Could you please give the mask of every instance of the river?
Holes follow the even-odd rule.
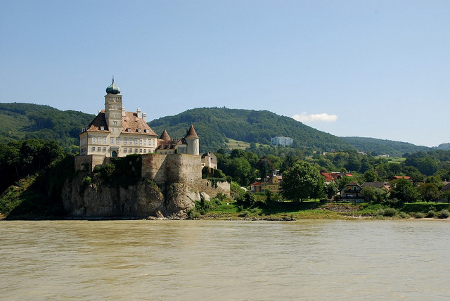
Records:
[[[347,221],[307,220],[287,222],[213,221],[160,221],[137,220],[133,221],[0,221],[0,300],[448,300],[450,296],[450,220]]]

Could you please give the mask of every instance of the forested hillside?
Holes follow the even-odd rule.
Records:
[[[0,103],[0,139],[4,142],[27,139],[44,139],[48,141],[53,140],[57,141],[67,151],[77,152],[78,136],[82,128],[87,126],[92,120],[94,116],[89,114],[75,111],[61,111],[50,106],[22,103]]]
[[[186,131],[191,123],[195,125],[196,130],[201,139],[201,145],[202,151],[213,151],[220,148],[224,148],[228,138],[253,143],[270,144],[271,137],[282,136],[286,136],[294,139],[294,147],[312,151],[316,150],[323,151],[352,149],[353,147],[339,138],[330,134],[325,133],[305,125],[291,118],[284,116],[280,116],[274,113],[267,111],[259,111],[238,109],[218,108],[199,108],[189,110],[174,116],[170,116],[151,121],[149,124],[157,133],[161,133],[165,128],[172,138],[180,138],[185,135]]]
[[[422,151],[428,151],[432,149],[424,146],[418,146],[410,143],[379,139],[372,138],[358,137],[341,137],[341,139],[348,143],[352,145],[360,151],[361,151],[375,155],[382,155],[387,154],[396,157],[400,157],[407,153],[412,153]]]

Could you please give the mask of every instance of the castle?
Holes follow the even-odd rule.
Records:
[[[122,97],[120,89],[112,80],[112,84],[106,88],[105,107],[80,134],[80,155],[75,157],[75,170],[79,171],[73,179],[67,179],[62,191],[63,206],[69,216],[80,217],[123,217],[172,216],[184,218],[189,210],[195,206],[195,201],[207,199],[220,193],[230,196],[230,185],[227,181],[219,182],[202,179],[202,167],[217,168],[217,158],[211,153],[199,154],[199,138],[192,124],[185,136],[178,140],[171,139],[165,129],[159,138],[146,122],[146,114],[139,109],[135,112],[126,112],[122,106]],[[120,185],[108,185],[99,174],[95,175],[95,167],[120,161],[125,163],[123,172],[140,171],[139,179],[126,187]],[[126,156],[138,153],[140,156]]]
[[[192,124],[184,137],[179,140],[172,140],[166,131],[163,132],[159,139],[156,133],[150,128],[146,122],[146,113],[142,113],[139,107],[136,112],[126,112],[122,104],[122,97],[120,88],[115,84],[113,79],[111,85],[106,88],[105,103],[105,109],[100,111],[91,123],[79,134],[80,150],[80,156],[92,155],[108,157],[124,157],[130,154],[147,154],[151,153],[170,154],[182,154],[199,155],[199,138]]]

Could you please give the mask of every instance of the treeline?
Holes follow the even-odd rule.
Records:
[[[321,172],[333,172],[352,173],[356,182],[387,180],[395,176],[410,176],[415,183],[423,182],[430,178],[434,178],[440,181],[450,181],[450,151],[439,150],[409,154],[403,162],[391,161],[387,158],[377,157],[367,154],[362,154],[352,150],[308,156],[300,150],[278,147],[277,155],[265,154],[264,148],[257,148],[253,151],[234,150],[228,151],[221,149],[216,152],[219,167],[233,180],[245,187],[257,178],[262,177],[273,171],[278,170],[282,173],[298,161],[302,160],[312,164]]]
[[[2,121],[0,125],[0,138],[4,141],[10,141],[32,139],[56,140],[67,152],[75,153],[78,152],[78,136],[82,128],[86,127],[92,120],[94,116],[89,114],[75,111],[61,111],[49,106],[23,103],[0,103],[0,117]]]
[[[169,116],[154,120],[149,123],[153,130],[160,134],[165,128],[171,137],[181,138],[191,123],[194,124],[197,132],[201,138],[201,151],[208,151],[220,148],[226,148],[226,142],[227,138],[250,143],[271,145],[271,138],[279,136],[287,136],[294,139],[294,143],[293,148],[298,148],[306,151],[321,150],[325,151],[347,149],[352,148],[352,146],[335,136],[320,131],[305,125],[289,117],[283,116],[267,111],[261,111],[237,109],[219,108],[198,108],[189,110],[174,116]]]

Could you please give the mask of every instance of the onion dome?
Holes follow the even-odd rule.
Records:
[[[116,85],[115,85],[114,81],[114,77],[112,80],[112,84],[106,88],[106,93],[109,94],[119,94],[121,92],[120,88]]]

